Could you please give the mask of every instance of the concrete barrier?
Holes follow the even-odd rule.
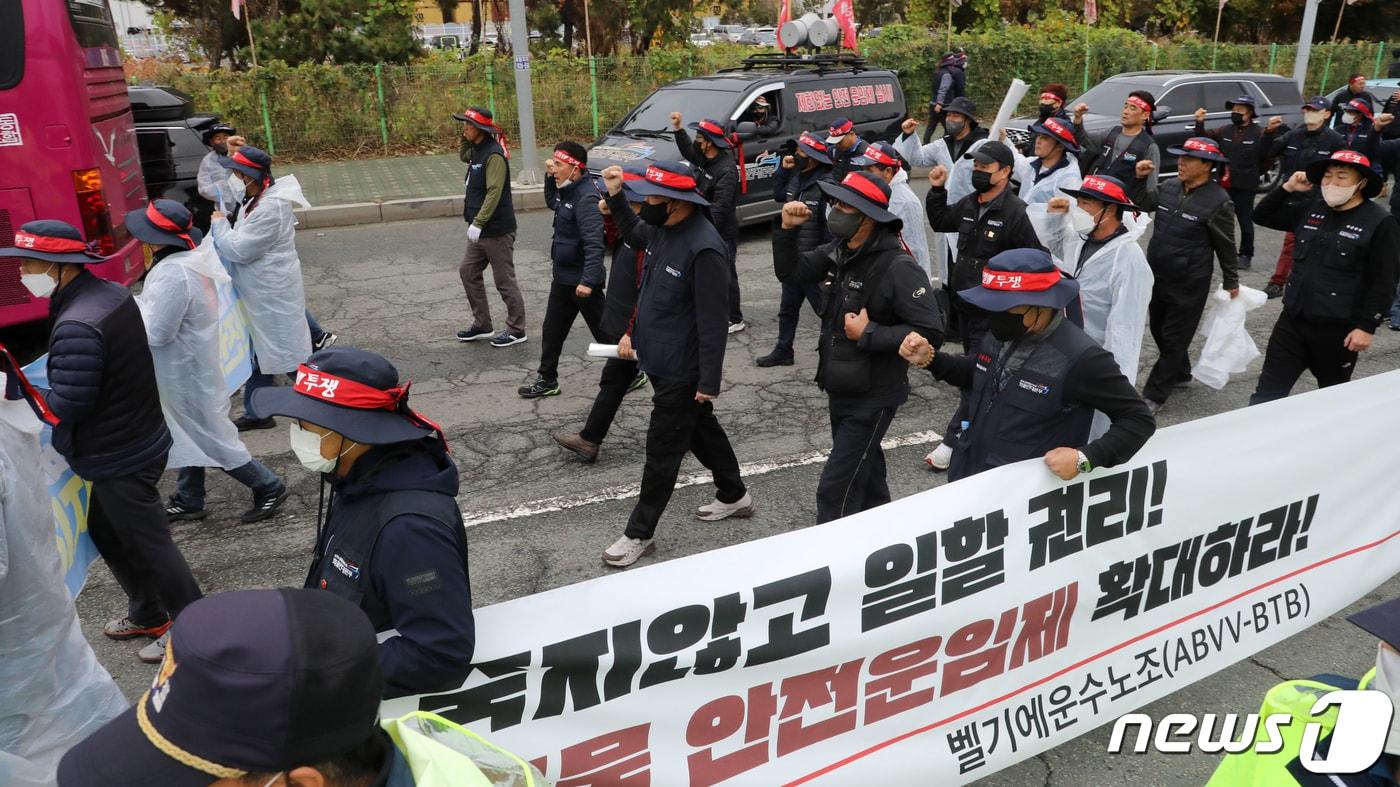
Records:
[[[324,206],[295,211],[299,229],[316,229],[421,219],[462,216],[464,195],[458,194],[427,198]],[[517,212],[546,209],[542,186],[526,187],[512,185],[513,204]]]

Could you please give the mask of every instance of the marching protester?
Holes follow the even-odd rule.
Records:
[[[1342,106],[1340,120],[1337,129],[1345,141],[1346,148],[1360,153],[1370,159],[1376,159],[1379,153],[1379,144],[1382,138],[1382,130],[1391,122],[1392,116],[1383,113],[1378,115],[1374,113],[1372,101],[1365,97],[1357,97]]]
[[[1240,288],[1236,268],[1235,223],[1230,195],[1212,177],[1213,166],[1229,162],[1212,139],[1192,136],[1179,147],[1168,148],[1169,153],[1178,157],[1178,177],[1140,190],[1142,197],[1138,203],[1144,210],[1156,212],[1156,226],[1146,252],[1154,277],[1149,313],[1150,330],[1160,354],[1150,372],[1142,393],[1154,413],[1164,405],[1174,388],[1189,384],[1192,378],[1188,349],[1200,322],[1211,287],[1213,257],[1219,260],[1223,288],[1236,298]],[[1141,162],[1137,168],[1139,185],[1151,178],[1152,162]]]
[[[253,346],[252,373],[244,387],[244,415],[235,421],[239,431],[273,428],[275,419],[258,413],[252,402],[253,391],[276,384],[274,374],[292,374],[313,350],[307,317],[300,260],[295,245],[295,207],[309,207],[295,176],[272,177],[272,159],[266,152],[249,145],[242,145],[220,161],[244,186],[245,196],[230,215],[215,211],[211,225],[211,240],[228,269],[242,302]]]
[[[1043,87],[1038,98],[1037,113],[1037,123],[1042,125],[1048,120],[1052,118],[1062,121],[1064,126],[1072,126],[1072,119],[1065,107],[1068,97],[1068,88],[1060,83],[1049,83]],[[1025,156],[1034,156],[1034,147],[1036,138],[1034,130],[1031,137],[1020,147],[1020,152]]]
[[[606,294],[605,308],[601,323],[602,343],[619,345],[619,357],[606,359],[600,376],[597,393],[582,430],[578,432],[555,432],[550,436],[564,449],[570,451],[589,463],[597,460],[601,445],[608,433],[625,395],[646,385],[649,378],[639,371],[635,358],[621,357],[623,350],[630,354],[632,329],[636,313],[637,296],[642,279],[645,260],[645,246],[631,246],[616,228],[616,222],[611,219],[611,209],[605,199],[599,199],[598,209],[619,236],[614,249]],[[645,176],[646,166],[633,164],[623,167],[623,190],[629,206],[634,213],[640,210],[644,198],[633,189],[634,183]]]
[[[1157,101],[1149,91],[1135,90],[1128,94],[1120,114],[1120,124],[1101,134],[1088,134],[1083,127],[1083,117],[1089,110],[1088,105],[1082,102],[1074,107],[1073,122],[1082,152],[1080,167],[1084,175],[1109,175],[1130,186],[1129,196],[1140,203],[1141,197],[1137,192],[1143,188],[1150,190],[1157,188],[1157,172],[1160,168],[1160,150],[1150,131]],[[1141,181],[1136,177],[1137,165],[1141,161],[1151,162],[1151,168]]]
[[[222,210],[231,206],[226,204],[238,201],[243,195],[236,194],[229,184],[229,171],[222,166],[219,159],[230,154],[228,140],[237,133],[236,129],[224,123],[214,123],[201,132],[201,141],[211,150],[201,159],[196,176],[196,188],[199,195],[210,204]],[[205,209],[195,211],[195,226],[203,233],[208,233],[210,224],[210,211]]]
[[[1282,180],[1287,181],[1293,174],[1315,161],[1328,159],[1333,152],[1346,146],[1345,138],[1327,125],[1331,114],[1327,100],[1321,96],[1314,96],[1302,106],[1304,124],[1290,130],[1277,115],[1269,120],[1268,129],[1274,131],[1267,157],[1279,159]],[[1293,265],[1294,234],[1290,231],[1285,234],[1274,272],[1265,288],[1266,296],[1271,299],[1281,297]]]
[[[682,162],[656,162],[649,166],[643,179],[633,182],[633,193],[645,199],[638,213],[633,214],[622,188],[624,171],[616,165],[603,170],[610,211],[628,245],[646,250],[646,259],[631,346],[618,355],[636,360],[653,385],[653,407],[646,440],[646,458],[639,497],[623,535],[602,553],[604,564],[625,568],[655,550],[654,532],[675,488],[682,458],[690,451],[712,473],[717,489],[715,500],[697,509],[696,517],[707,522],[754,514],[754,501],[740,476],[739,465],[725,431],[713,413],[713,400],[720,395],[725,342],[726,243],[701,210],[707,205],[691,167]]]
[[[974,192],[972,183],[973,161],[966,156],[988,141],[988,131],[978,125],[975,105],[970,99],[964,97],[953,100],[946,109],[946,134],[933,142],[920,145],[916,136],[917,121],[912,119],[903,120],[900,136],[894,145],[905,161],[916,167],[943,167],[950,172],[946,184],[949,203],[956,203]],[[942,282],[945,289],[950,288],[949,266],[958,241],[956,232],[939,233],[930,254],[932,277]],[[955,322],[957,316],[949,313],[948,318]]]
[[[830,122],[826,143],[829,147],[828,153],[832,160],[832,182],[839,182],[851,171],[857,168],[852,161],[863,152],[869,143],[859,137],[854,128],[854,122],[847,118],[839,117]]]
[[[527,341],[524,300],[516,277],[513,255],[517,229],[511,190],[509,157],[504,133],[495,123],[490,110],[474,106],[452,116],[464,125],[459,147],[459,159],[467,165],[463,218],[468,225],[466,245],[459,272],[473,320],[469,328],[456,334],[459,342],[488,340],[492,347],[503,348]],[[483,275],[488,266],[507,312],[505,329],[495,334]]]
[[[1030,125],[1028,129],[1033,136],[1031,144],[1034,158],[1028,158],[1012,147],[1015,160],[1013,178],[1020,183],[1019,197],[1026,204],[1047,203],[1061,191],[1077,187],[1081,180],[1077,157],[1080,152],[1073,129],[1064,121],[1052,117]]]
[[[792,156],[784,157],[774,177],[774,200],[783,205],[795,200],[805,202],[814,216],[800,227],[796,241],[799,252],[811,251],[832,240],[827,225],[825,192],[819,187],[822,182],[831,182],[831,166],[830,149],[826,142],[805,131],[799,138]],[[808,303],[820,319],[822,291],[817,283],[781,281],[777,343],[771,352],[756,359],[755,363],[759,368],[794,364],[794,343],[803,303]]]
[[[200,244],[200,232],[191,226],[191,213],[177,202],[162,199],[149,202],[145,211],[128,213],[124,221],[131,234],[152,248],[153,265],[137,298],[153,358],[162,409],[173,440],[167,467],[179,469],[176,494],[166,503],[166,516],[172,521],[205,519],[205,467],[218,467],[252,491],[252,506],[240,516],[246,524],[272,517],[289,496],[281,478],[249,454],[229,416],[229,398],[220,355],[220,323],[218,286],[231,280],[210,246]]]
[[[48,297],[51,327],[48,344],[46,404],[59,420],[53,428],[53,446],[78,476],[91,483],[87,525],[89,536],[128,598],[127,615],[104,625],[103,634],[118,641],[143,637],[157,639],[139,651],[142,661],[160,661],[161,639],[182,609],[202,596],[200,589],[172,536],[157,486],[173,442],[162,413],[152,357],[138,306],[125,286],[96,277],[87,268],[104,260],[73,226],[56,220],[26,222],[15,235],[15,247],[0,248],[0,258],[19,258],[21,284],[36,298]]]
[[[884,181],[890,188],[889,211],[901,220],[903,229],[900,237],[906,249],[931,283],[937,287],[940,283],[932,274],[926,233],[924,229],[926,216],[923,205],[908,184],[907,164],[893,146],[885,142],[877,142],[869,145],[861,156],[854,159],[853,163]]]
[[[678,150],[684,159],[691,163],[699,175],[700,193],[707,201],[710,218],[726,245],[728,274],[728,332],[732,334],[744,330],[746,326],[742,316],[740,287],[737,266],[737,249],[739,230],[737,215],[737,203],[741,188],[741,167],[731,151],[734,145],[723,125],[713,119],[706,119],[696,124],[696,136],[693,143],[682,127],[683,115],[679,112],[672,112],[670,117]]]
[[[819,363],[815,380],[828,397],[833,445],[821,475],[817,492],[817,522],[826,522],[882,505],[891,500],[880,441],[909,393],[907,366],[899,357],[901,342],[913,331],[935,345],[942,344],[943,324],[927,278],[900,242],[901,219],[890,211],[891,189],[884,179],[867,172],[851,172],[840,185],[820,180],[817,186],[834,201],[827,223],[834,242],[802,253],[797,242],[801,225],[812,218],[814,212],[804,201],[790,201],[783,208],[781,229],[774,232],[774,270],[781,282],[825,283]]]
[[[1363,73],[1356,72],[1349,75],[1345,89],[1341,90],[1332,100],[1330,108],[1334,126],[1340,130],[1351,123],[1343,117],[1352,101],[1358,99],[1362,99],[1369,110],[1376,102],[1376,97],[1367,90],[1367,79]]]
[[[210,596],[193,605],[176,626],[165,658],[151,686],[127,712],[106,724],[63,756],[58,773],[59,787],[103,787],[140,784],[174,787],[413,787],[414,783],[465,785],[493,783],[486,772],[503,784],[545,784],[539,772],[523,760],[436,715],[422,712],[377,724],[381,698],[391,683],[381,671],[373,627],[352,603],[320,591],[286,588],[233,591]]]
[[[1293,270],[1283,295],[1283,307],[1269,339],[1258,383],[1250,405],[1285,398],[1303,371],[1311,371],[1321,388],[1350,381],[1359,353],[1370,349],[1375,331],[1394,301],[1400,268],[1400,223],[1372,199],[1381,191],[1382,179],[1365,156],[1345,149],[1324,160],[1315,161],[1263,198],[1256,212],[1263,226],[1295,233]]]
[[[556,145],[553,156],[548,161],[544,187],[546,206],[553,211],[553,233],[550,250],[552,277],[541,334],[541,356],[537,380],[517,390],[522,398],[530,399],[560,394],[557,371],[562,348],[576,318],[581,314],[595,341],[604,342],[606,338],[601,329],[605,301],[604,288],[606,273],[603,260],[605,248],[603,219],[598,207],[600,197],[586,168],[587,153],[579,142],[565,141]]]
[[[990,332],[983,336],[974,354],[954,355],[939,353],[924,336],[913,332],[901,343],[900,354],[912,364],[929,369],[935,379],[949,383],[967,392],[968,424],[957,442],[948,472],[950,482],[999,466],[1041,456],[1053,474],[1066,481],[1099,467],[1111,467],[1129,461],[1155,432],[1155,419],[1111,355],[1064,315],[1064,309],[1078,296],[1078,282],[1063,275],[1045,250],[1026,248],[1001,252],[988,263],[980,285],[960,291],[959,297],[991,314]],[[1095,410],[1106,414],[1111,425],[1103,435],[1089,439]]]
[[[945,122],[947,107],[954,99],[966,96],[966,85],[965,62],[956,52],[948,52],[941,57],[934,72],[928,116],[928,123],[923,136],[923,144],[928,144],[935,129],[939,124]],[[945,127],[946,134],[952,132]]]
[[[397,631],[379,646],[387,698],[459,687],[469,671],[475,636],[468,571],[468,545],[457,499],[459,475],[440,428],[409,407],[409,382],[400,383],[397,369],[382,357],[356,348],[332,347],[314,354],[298,371],[294,386],[265,389],[254,395],[260,408],[292,419],[289,442],[303,467],[320,475],[322,495],[327,484],[332,488],[323,522],[318,504],[317,539],[305,587],[325,589],[360,606],[377,631]]]
[[[965,155],[973,161],[973,192],[954,203],[949,202],[949,172],[943,165],[935,166],[929,173],[930,188],[926,197],[926,207],[930,225],[936,232],[957,233],[956,257],[950,267],[951,306],[956,315],[959,340],[968,354],[973,352],[990,326],[988,312],[960,297],[960,292],[976,286],[989,260],[1005,250],[1020,248],[1043,248],[1026,211],[1026,206],[1011,190],[1010,183],[1015,154],[1001,141],[988,141]],[[967,403],[966,396],[948,424],[943,441],[925,460],[934,471],[947,470],[953,454]]]
[[[1113,356],[1126,380],[1135,385],[1154,278],[1138,240],[1145,232],[1148,221],[1139,218],[1138,209],[1127,197],[1125,186],[1111,176],[1088,176],[1078,188],[1063,189],[1068,196],[1051,199],[1048,205],[1050,236],[1044,240],[1059,266],[1078,282],[1084,332]],[[1097,413],[1090,438],[1101,436],[1109,428],[1106,414]]]
[[[1254,250],[1254,228],[1253,215],[1260,173],[1266,169],[1271,140],[1279,127],[1264,131],[1256,122],[1256,99],[1246,95],[1227,101],[1224,107],[1231,112],[1231,125],[1206,129],[1204,123],[1207,112],[1206,108],[1198,108],[1195,113],[1195,136],[1215,140],[1228,161],[1220,180],[1231,199],[1240,233],[1237,260],[1237,271],[1250,269]]]
[[[11,400],[0,400],[0,622],[0,763],[0,781],[11,787],[39,787],[52,784],[62,753],[125,710],[127,702],[83,635],[55,545],[54,504],[44,477],[40,435],[41,420],[34,415],[45,411],[42,396],[25,379],[6,349],[0,344],[0,358]]]

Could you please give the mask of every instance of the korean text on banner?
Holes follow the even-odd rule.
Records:
[[[828,524],[609,576],[478,610],[477,667],[459,691],[386,701],[385,718],[422,708],[468,725],[500,745],[527,757],[551,779],[632,785],[966,783],[1027,758],[1196,681],[1324,619],[1388,579],[1400,563],[1400,519],[1385,463],[1354,463],[1354,446],[1377,433],[1400,433],[1393,395],[1399,371],[1161,430],[1131,463],[1060,482],[1037,460],[1007,466]],[[1305,434],[1273,428],[1279,422],[1310,424]],[[1297,463],[1300,438],[1312,462]]]
[[[87,531],[87,517],[90,504],[91,484],[76,475],[64,459],[52,446],[52,428],[43,423],[40,433],[42,471],[44,480],[47,485],[53,509],[56,541],[66,586],[75,599],[85,583],[90,565],[99,555]],[[21,370],[35,388],[48,389],[46,369],[48,356],[44,355]]]

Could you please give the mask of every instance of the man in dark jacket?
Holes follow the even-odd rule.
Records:
[[[386,698],[445,690],[460,686],[469,672],[475,637],[468,569],[468,546],[457,500],[459,477],[440,428],[409,408],[409,383],[400,384],[397,369],[382,357],[353,347],[336,346],[315,353],[298,371],[294,386],[262,389],[255,394],[261,410],[292,418],[291,447],[300,462],[332,487],[323,524],[318,507],[317,540],[305,587],[325,589],[360,606],[377,631],[398,631],[379,646]]]
[[[1236,298],[1239,285],[1236,269],[1235,220],[1230,195],[1212,177],[1213,166],[1229,162],[1212,139],[1193,136],[1180,147],[1168,148],[1168,152],[1178,157],[1178,177],[1164,182],[1159,188],[1139,188],[1142,209],[1156,212],[1156,225],[1147,249],[1147,259],[1155,277],[1149,311],[1149,328],[1160,354],[1145,383],[1143,394],[1154,413],[1165,403],[1174,388],[1191,382],[1188,348],[1196,331],[1210,293],[1213,258],[1218,258],[1222,276],[1222,288]],[[1136,181],[1142,186],[1144,176]]]
[[[524,301],[516,277],[513,259],[513,248],[517,229],[512,199],[508,154],[504,145],[504,133],[494,122],[491,112],[478,106],[452,116],[465,125],[459,148],[459,160],[469,165],[465,181],[464,219],[468,225],[466,248],[459,272],[473,318],[472,326],[456,334],[458,341],[469,342],[487,339],[493,347],[506,347],[526,341]],[[488,265],[491,269],[495,285],[507,308],[506,330],[493,334],[491,313],[484,282],[484,271]]]
[[[725,342],[726,245],[701,209],[708,203],[699,193],[694,170],[684,162],[656,162],[649,166],[643,179],[633,183],[633,191],[645,199],[638,215],[632,212],[623,193],[623,170],[615,166],[602,171],[610,210],[626,242],[647,251],[631,346],[623,357],[635,359],[653,383],[653,407],[646,441],[646,459],[639,497],[623,535],[602,553],[605,565],[625,568],[655,550],[654,532],[673,492],[682,459],[689,450],[712,473],[717,489],[715,501],[699,508],[695,515],[706,522],[753,515],[754,502],[741,478],[738,463],[726,433],[714,414],[712,401],[720,394]]]
[[[984,336],[975,354],[941,355],[923,336],[912,332],[901,345],[900,354],[913,364],[930,369],[933,377],[965,390],[969,402],[967,426],[951,459],[950,482],[1006,464],[1042,456],[1050,471],[1065,481],[1099,467],[1110,467],[1129,461],[1155,431],[1155,419],[1109,352],[1100,347],[1064,315],[1064,308],[1078,297],[1078,283],[1062,274],[1047,251],[1036,249],[1016,249],[1000,253],[987,264],[980,285],[959,292],[961,299],[974,303],[992,315],[990,333]],[[1106,413],[1112,425],[1097,440],[1088,440],[1095,411]]]
[[[928,144],[936,126],[945,120],[945,111],[952,100],[966,95],[965,60],[956,52],[948,52],[941,57],[934,74],[929,105],[928,124],[923,137],[923,144]]]
[[[1081,172],[1085,175],[1110,175],[1124,183],[1138,185],[1137,166],[1140,162],[1150,162],[1151,166],[1139,187],[1130,191],[1129,196],[1136,203],[1140,198],[1139,189],[1155,189],[1157,185],[1157,171],[1160,167],[1160,150],[1150,131],[1157,102],[1150,92],[1143,90],[1131,91],[1120,112],[1120,124],[1101,134],[1090,134],[1084,129],[1083,118],[1090,108],[1086,103],[1081,102],[1074,107],[1073,121],[1081,150]]]
[[[1068,95],[1068,89],[1063,83],[1049,83],[1043,87],[1038,100],[1038,123],[1043,124],[1052,117],[1072,124],[1072,119],[1065,107]],[[1026,141],[1021,146],[1021,153],[1028,157],[1033,156],[1036,134],[1028,134]]]
[[[1206,130],[1204,121],[1207,111],[1203,106],[1195,112],[1195,136],[1214,139],[1229,162],[1219,181],[1231,198],[1240,232],[1237,270],[1249,270],[1254,252],[1254,232],[1253,213],[1260,173],[1264,170],[1272,136],[1278,131],[1276,126],[1265,132],[1255,121],[1256,101],[1252,96],[1242,96],[1226,102],[1224,107],[1231,112],[1231,125]]]
[[[943,322],[926,275],[904,248],[899,236],[903,222],[889,211],[890,188],[881,178],[866,172],[853,172],[840,184],[818,181],[819,189],[835,201],[827,221],[833,242],[803,253],[798,246],[801,226],[823,210],[796,199],[784,205],[781,227],[774,237],[774,269],[781,282],[823,284],[822,331],[816,383],[828,395],[833,444],[817,489],[817,523],[823,523],[890,502],[884,456],[880,444],[897,410],[908,398],[907,366],[899,357],[899,345],[912,330],[938,346],[943,340]]]
[[[1351,101],[1362,98],[1368,107],[1374,107],[1377,98],[1367,90],[1367,80],[1363,73],[1357,72],[1349,75],[1346,88],[1338,93],[1333,99],[1330,107],[1332,115],[1334,127],[1340,131],[1348,124],[1342,117]]]
[[[830,147],[822,140],[804,131],[792,155],[784,157],[774,179],[774,199],[782,205],[795,200],[804,202],[813,214],[812,219],[803,223],[797,234],[797,247],[800,252],[809,252],[832,240],[826,224],[826,196],[818,184],[831,181]],[[782,281],[778,316],[778,338],[774,350],[754,361],[759,368],[794,364],[794,342],[804,300],[820,316],[822,294],[817,283]],[[775,254],[778,237],[774,234]]]
[[[1357,152],[1375,162],[1379,158],[1383,129],[1394,119],[1391,115],[1374,113],[1374,102],[1363,96],[1353,99],[1341,107],[1341,116],[1337,129],[1345,141],[1346,148]]]
[[[603,260],[605,248],[603,219],[598,207],[599,195],[586,169],[587,153],[578,142],[565,141],[558,144],[546,166],[545,204],[554,211],[553,234],[550,252],[552,263],[552,281],[541,331],[542,347],[537,380],[517,390],[520,396],[527,399],[558,395],[560,390],[557,380],[558,361],[563,345],[577,316],[581,313],[596,342],[607,341],[601,327],[604,306],[605,270]]]
[[[1345,139],[1337,132],[1329,127],[1330,105],[1325,97],[1315,96],[1302,106],[1304,124],[1290,131],[1279,116],[1270,119],[1266,132],[1272,132],[1268,157],[1279,159],[1282,179],[1286,181],[1296,172],[1317,160],[1326,160],[1334,151],[1345,148]],[[1281,297],[1292,268],[1295,237],[1290,230],[1285,235],[1275,270],[1265,288],[1266,295],[1271,299]]]
[[[830,123],[825,141],[828,146],[828,154],[832,161],[831,182],[841,182],[849,172],[860,169],[852,161],[863,153],[868,144],[856,133],[853,121],[839,116]]]
[[[708,118],[696,124],[696,136],[693,143],[682,127],[683,117],[679,111],[670,115],[677,147],[682,157],[696,168],[700,186],[698,193],[707,200],[711,221],[727,246],[728,290],[728,332],[732,334],[745,329],[741,307],[741,296],[737,265],[737,247],[739,232],[737,205],[739,195],[746,186],[741,169],[733,154],[734,142],[721,123]]]
[[[1364,155],[1345,149],[1312,164],[1266,196],[1257,212],[1262,226],[1295,232],[1294,268],[1283,297],[1283,309],[1271,333],[1252,405],[1285,397],[1304,370],[1312,371],[1320,388],[1349,381],[1359,353],[1370,349],[1374,333],[1394,299],[1400,262],[1400,223],[1374,200],[1383,182]],[[1320,200],[1313,184],[1320,184]]]
[[[35,298],[49,297],[49,315],[53,325],[49,338],[47,404],[59,420],[53,431],[53,445],[77,475],[92,484],[87,532],[128,598],[127,616],[106,623],[102,632],[111,639],[156,638],[139,653],[143,662],[160,662],[164,647],[163,637],[181,610],[203,594],[173,539],[158,486],[173,442],[162,413],[153,360],[138,306],[125,286],[97,278],[86,267],[104,260],[73,226],[59,221],[43,220],[25,223],[15,235],[15,247],[0,249],[0,258],[19,258],[22,283]]]

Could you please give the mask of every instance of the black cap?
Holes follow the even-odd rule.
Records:
[[[279,771],[338,758],[366,740],[374,731],[383,685],[375,629],[357,606],[324,590],[286,589],[229,592],[206,597],[185,608],[171,630],[165,657],[153,684],[134,706],[65,754],[56,775],[61,786],[158,785],[162,787],[205,787],[216,779]]]
[[[1396,598],[1368,608],[1346,618],[1354,624],[1400,651],[1400,598]]]
[[[988,140],[963,156],[963,158],[971,159],[978,163],[988,164],[993,163],[1006,167],[1014,167],[1015,160],[1013,152],[1006,144],[996,140]]]

